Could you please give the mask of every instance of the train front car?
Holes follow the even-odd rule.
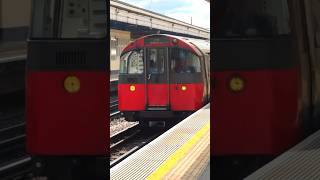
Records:
[[[213,55],[216,60],[214,66],[214,77],[215,83],[213,91],[213,101],[214,107],[212,111],[213,152],[214,157],[251,157],[255,162],[257,157],[271,157],[277,155],[292,146],[298,141],[300,132],[299,113],[299,85],[299,64],[293,54],[294,50],[294,37],[290,27],[288,5],[286,0],[251,1],[243,0],[219,0],[214,2],[215,12],[214,16],[215,20],[214,47],[215,52]]]
[[[184,38],[167,35],[150,35],[138,39],[131,43],[123,50],[120,61],[120,70],[118,86],[119,104],[119,110],[123,112],[127,120],[132,121],[140,121],[140,125],[148,126],[148,120],[159,120],[175,118],[179,115],[186,113],[192,112],[198,109],[208,101],[209,93],[209,57],[208,53],[209,45],[209,41],[199,40],[192,40],[189,38]],[[194,44],[202,41],[202,48]]]
[[[108,112],[108,95],[109,89],[108,74],[106,28],[106,4],[104,0],[96,1],[89,0],[79,1],[50,1],[34,0],[33,5],[33,10],[31,36],[28,45],[28,54],[26,79],[27,89],[26,87],[27,105],[26,109],[27,117],[27,149],[29,153],[41,159],[43,168],[51,167],[50,159],[57,160],[56,167],[48,171],[58,171],[52,174],[58,175],[66,169],[64,161],[77,162],[71,159],[102,157],[107,156],[108,132],[107,124]]]

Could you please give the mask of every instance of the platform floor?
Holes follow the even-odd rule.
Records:
[[[110,179],[118,180],[131,179],[148,179],[152,180],[161,179],[210,179],[210,103],[175,126],[121,162],[110,170]]]
[[[202,175],[197,179],[200,180],[210,180],[210,160],[207,165],[202,173]]]
[[[289,150],[278,157],[269,163],[246,178],[246,180],[257,180],[255,179],[263,180],[267,180],[271,179],[276,180],[289,180],[293,179],[298,180],[309,180],[320,179],[320,130],[315,133],[307,138],[303,141]]]

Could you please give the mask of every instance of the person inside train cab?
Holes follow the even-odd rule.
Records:
[[[193,60],[192,59],[188,59],[186,64],[187,66],[186,67],[186,71],[184,72],[189,73],[195,73],[196,71],[195,67],[193,65]]]
[[[183,58],[183,54],[182,56],[181,51],[178,56],[175,56],[175,60],[174,58],[175,64],[174,71],[177,73],[183,73],[185,66],[185,60]]]
[[[192,59],[190,59],[191,57],[187,55],[187,52],[183,50],[177,50],[175,54],[174,52],[174,60],[173,58],[174,64],[174,71],[177,73],[195,73],[195,69],[192,64]]]
[[[195,68],[191,65],[190,66],[190,61],[186,60],[179,60],[181,61],[176,61],[175,72],[178,73],[194,73],[196,72]]]
[[[150,53],[150,57],[149,62],[150,63],[149,68],[150,73],[157,73],[158,71],[156,61],[156,55],[155,51],[151,51]]]

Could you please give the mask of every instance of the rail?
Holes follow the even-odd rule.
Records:
[[[24,177],[31,173],[31,157],[25,153],[25,137],[26,139],[25,130],[25,126],[26,124],[24,120],[24,113],[17,110],[13,112],[8,112],[0,117],[0,175],[0,179],[15,179],[19,178]]]
[[[121,114],[121,113],[118,109],[118,80],[116,79],[114,79],[110,81],[110,107],[109,105],[110,109],[110,118],[111,120],[115,118],[120,116]]]

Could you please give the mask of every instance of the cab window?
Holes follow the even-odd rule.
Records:
[[[135,50],[124,53],[121,57],[120,62],[120,73],[123,74],[142,74],[143,72],[144,63],[143,60],[143,51],[142,49],[140,50]]]
[[[173,71],[175,73],[194,73],[201,72],[201,69],[199,57],[193,53],[188,50],[178,48],[175,48],[171,49],[170,58],[171,56],[171,71]]]

